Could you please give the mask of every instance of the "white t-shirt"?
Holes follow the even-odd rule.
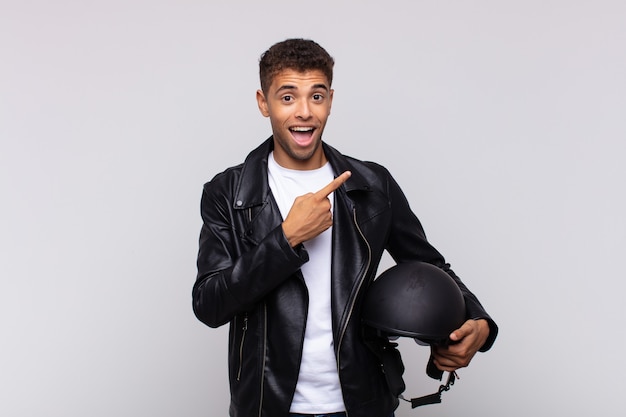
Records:
[[[301,365],[295,393],[290,409],[292,413],[316,414],[337,412],[345,410],[341,391],[333,345],[331,310],[331,289],[332,227],[316,237],[303,243],[309,255],[309,261],[300,267],[309,292],[309,305]],[[335,176],[329,163],[318,169],[312,170],[293,170],[278,166],[271,152],[268,159],[268,174],[269,184],[282,216],[285,219],[296,197],[319,190],[332,181]],[[333,193],[328,197],[333,205]]]

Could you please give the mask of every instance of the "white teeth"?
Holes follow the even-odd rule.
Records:
[[[308,131],[312,131],[314,129],[311,127],[292,127],[291,130],[293,131],[304,132]]]

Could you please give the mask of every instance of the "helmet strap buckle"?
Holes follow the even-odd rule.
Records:
[[[399,398],[411,403],[412,408],[414,408],[425,405],[441,403],[441,395],[444,391],[448,391],[458,377],[455,371],[449,373],[447,381],[445,385],[440,385],[438,392],[428,395],[408,400],[404,399],[401,395]]]

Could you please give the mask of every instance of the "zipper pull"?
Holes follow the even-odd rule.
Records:
[[[248,327],[248,315],[246,312],[243,318],[242,335],[239,347],[239,367],[237,373],[237,381],[240,381],[243,364],[243,349],[246,336],[246,334]]]

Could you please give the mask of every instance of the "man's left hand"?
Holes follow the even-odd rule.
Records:
[[[439,370],[451,372],[459,368],[468,366],[473,357],[476,353],[485,343],[489,335],[489,326],[486,320],[482,319],[477,320],[469,319],[461,327],[450,334],[450,338],[452,342],[449,346],[432,346],[432,353],[434,362]]]

